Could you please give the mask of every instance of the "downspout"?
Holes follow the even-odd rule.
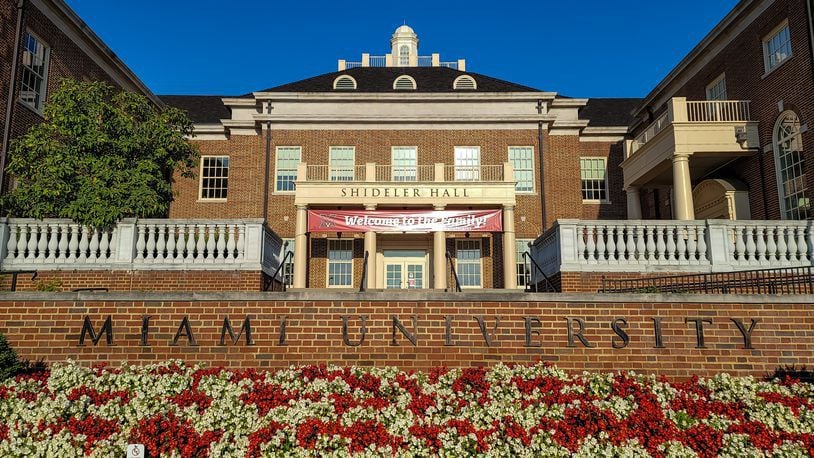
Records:
[[[23,9],[25,0],[18,0],[17,5],[17,20],[14,49],[12,61],[10,80],[2,143],[2,150],[0,153],[0,195],[2,195],[4,190],[5,172],[6,161],[10,134],[16,82],[17,68],[19,57],[20,43],[22,28]]]
[[[264,180],[263,203],[263,216],[264,224],[268,226],[268,214],[269,192],[270,159],[271,137],[271,122],[269,119],[266,123],[266,137],[265,160],[265,173]],[[267,103],[267,114],[271,115],[272,106],[272,102],[270,99]]]
[[[809,45],[811,56],[810,68],[812,69],[812,76],[814,79],[814,0],[806,1],[808,19],[809,33]]]
[[[541,216],[541,234],[544,233],[547,228],[546,219],[545,188],[544,171],[543,137],[543,121],[538,121],[538,139],[539,161],[540,200]]]

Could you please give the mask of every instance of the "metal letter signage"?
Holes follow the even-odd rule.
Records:
[[[481,232],[502,232],[502,210],[458,210],[436,211],[427,210],[401,211],[377,210],[369,211],[329,210],[308,210],[308,232],[427,232],[450,231]]]

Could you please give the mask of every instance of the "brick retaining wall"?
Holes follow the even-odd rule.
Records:
[[[33,281],[31,274],[18,274],[17,291],[33,291],[44,288],[49,291],[69,291],[82,288],[106,288],[112,292],[139,291],[169,292],[174,291],[237,291],[260,292],[263,284],[262,278],[263,274],[259,271],[243,271],[231,270],[227,271],[193,270],[134,270],[130,271],[120,270],[40,270]],[[0,290],[9,291],[11,284],[11,275],[0,276]]]
[[[368,365],[397,365],[404,369],[425,369],[438,365],[465,367],[503,362],[525,363],[539,360],[550,361],[569,371],[625,369],[683,377],[693,374],[710,375],[721,371],[762,376],[781,365],[814,366],[814,316],[810,312],[813,296],[584,295],[568,294],[553,295],[510,293],[364,293],[298,292],[270,294],[230,293],[169,294],[5,293],[0,296],[0,329],[23,358],[59,361],[70,358],[88,364],[103,362],[149,363],[170,358],[235,367],[283,367],[291,364],[326,363]],[[224,318],[229,317],[236,336],[246,315],[250,316],[253,345],[246,345],[245,333],[235,345],[226,332],[223,346],[219,345]],[[753,319],[758,321],[751,335],[751,349],[745,349],[745,339],[735,320],[748,329]],[[98,340],[95,346],[90,332],[86,332],[83,345],[79,344],[84,317],[88,317]],[[393,314],[416,339],[416,346],[397,328],[393,342]],[[108,345],[102,326],[109,315],[112,326],[112,344]],[[629,336],[628,344],[610,327],[616,318],[625,318],[627,325],[617,319],[618,328]],[[654,319],[660,319],[663,349],[656,344]],[[141,345],[143,316],[150,316],[145,346]],[[361,316],[367,316],[365,341],[360,343]],[[583,338],[592,348],[586,348],[577,334],[580,319],[584,322]],[[192,344],[183,324],[186,316],[196,344]],[[698,322],[703,326],[703,348],[699,348]],[[347,342],[343,341],[343,316],[347,316]],[[573,333],[571,347],[568,342],[569,318]],[[281,325],[285,320],[285,334],[281,345]],[[413,328],[413,315],[417,317],[417,328]],[[526,326],[532,330],[527,342]]]

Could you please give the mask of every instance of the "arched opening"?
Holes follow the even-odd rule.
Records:
[[[741,220],[751,219],[748,192],[748,187],[740,181],[732,179],[709,179],[701,182],[694,188],[693,193],[694,210],[696,219],[718,219]]]
[[[805,171],[805,161],[800,126],[800,119],[794,111],[785,111],[780,116],[775,124],[774,135],[775,164],[780,202],[781,215],[783,219],[801,220],[807,218],[812,212],[807,189],[807,179]]]

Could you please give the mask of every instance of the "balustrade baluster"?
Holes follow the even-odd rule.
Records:
[[[57,258],[57,253],[59,234],[59,224],[52,223],[47,225],[48,240],[47,249],[47,261],[51,263],[55,262]]]
[[[707,234],[707,230],[706,226],[700,226],[696,228],[697,237],[696,238],[698,259],[699,263],[704,263],[708,262],[709,257],[708,257],[706,240]]]
[[[79,261],[86,262],[88,257],[88,252],[87,254],[89,243],[87,229],[86,227],[80,225],[79,228]]]
[[[226,227],[223,223],[217,226],[217,241],[216,245],[217,255],[217,259],[225,259],[225,250],[226,242],[225,240],[226,236],[225,231]]]
[[[237,235],[237,226],[232,226],[227,226],[227,234],[228,238],[226,246],[226,259],[233,261],[235,260],[236,239]]]
[[[96,261],[98,257],[97,253],[99,246],[99,231],[95,229],[89,229],[89,244],[88,248],[89,252],[87,261],[92,262]]]
[[[27,249],[26,260],[29,262],[33,262],[35,258],[36,254],[37,240],[37,226],[32,224],[26,224],[26,237],[27,245],[24,247]]]
[[[167,257],[165,253],[166,243],[166,235],[167,226],[163,223],[156,226],[157,231],[156,238],[157,236],[156,245],[156,260],[162,263],[166,261]]]
[[[587,247],[585,240],[585,231],[586,229],[582,226],[576,226],[577,241],[577,245],[578,259],[581,261],[588,259],[586,252]]]
[[[196,259],[203,260],[206,258],[206,252],[205,254],[206,246],[206,225],[202,224],[195,224],[195,230],[197,239],[196,248]]]
[[[36,223],[34,223],[38,235],[36,239],[36,255],[33,261],[40,263],[45,261],[46,256],[46,252],[48,241],[48,235],[47,226]]]
[[[70,230],[70,236],[68,248],[68,260],[73,261],[77,260],[79,256],[78,250],[79,244],[80,230],[80,226],[77,224],[73,224],[69,226]]]
[[[112,232],[107,231],[100,232],[99,253],[99,259],[102,261],[107,261],[111,257],[108,252],[110,245],[110,240],[112,236]]]
[[[772,227],[768,227],[766,231],[766,237],[767,241],[766,246],[766,257],[768,262],[774,262],[778,259],[777,250],[777,245],[775,241],[776,238],[775,233],[776,229]]]
[[[756,249],[757,259],[760,264],[765,263],[766,259],[765,255],[767,248],[764,237],[765,237],[766,228],[760,226],[756,228]]]
[[[796,226],[797,244],[797,248],[798,260],[802,262],[808,262],[812,261],[807,256],[808,252],[808,248],[806,244],[804,232],[805,232],[805,228],[801,226]]]
[[[740,226],[735,226],[735,250],[736,258],[740,264],[747,264],[746,253],[746,245],[744,241],[744,232],[747,228]]]
[[[654,239],[655,235],[656,228],[648,228],[645,225],[644,230],[647,236],[646,244],[647,256],[647,261],[656,261],[656,244]]]
[[[789,261],[793,262],[797,262],[797,244],[795,232],[796,227],[789,227],[787,234],[787,247],[788,257]]]
[[[630,257],[632,257],[632,252],[629,252],[626,241],[626,233],[630,230],[625,228],[626,227],[618,224],[615,228],[617,237],[616,243],[617,251],[616,261],[621,262],[626,260]]]
[[[145,259],[145,255],[144,251],[146,246],[146,225],[140,224],[137,228],[136,255],[135,259],[143,261]]]
[[[69,232],[69,225],[62,223],[58,225],[60,234],[58,246],[59,253],[58,258],[58,262],[63,262],[67,260],[69,256],[68,250],[69,244],[70,233]]]
[[[167,263],[171,263],[175,261],[176,257],[176,237],[179,235],[176,229],[176,224],[167,224],[167,239],[166,248],[167,254],[164,260]],[[184,256],[179,256],[180,259]]]
[[[196,246],[196,242],[195,237],[196,237],[195,228],[195,224],[185,224],[184,228],[186,236],[186,252],[185,259],[191,260],[195,258],[196,255],[195,250]]]
[[[747,261],[751,264],[755,264],[757,262],[756,257],[755,228],[748,227],[746,229],[746,257]]]
[[[688,260],[687,251],[687,246],[686,239],[688,236],[687,226],[682,225],[676,228],[676,236],[677,240],[676,245],[677,255],[677,259],[679,263],[684,262]]]
[[[778,258],[779,262],[784,263],[788,260],[788,247],[786,241],[785,228],[780,227],[782,228],[778,228],[777,237],[777,244]]]
[[[687,243],[688,261],[692,264],[696,264],[699,258],[698,253],[698,230],[697,226],[693,225],[687,225]]]
[[[600,234],[603,234],[604,243],[605,247],[600,253],[602,260],[606,262],[612,261],[615,254],[616,247],[615,245],[613,231],[613,226],[608,226],[602,225],[600,229]]]
[[[237,244],[237,255],[236,259],[243,262],[245,250],[245,227],[242,223],[238,227],[238,237],[236,242]]]
[[[215,230],[216,226],[211,224],[206,226],[207,233],[206,248],[206,260],[209,262],[214,262],[215,258],[215,253],[216,243],[215,236],[216,238]]]
[[[635,239],[635,261],[641,261],[645,260],[646,252],[646,245],[642,226],[636,225],[633,231],[633,236]]]
[[[18,241],[23,239],[21,230],[20,226],[14,225],[9,225],[9,229],[10,235],[9,239],[7,243],[7,259],[16,260],[21,253],[18,249]]]
[[[597,259],[596,250],[596,244],[594,238],[594,227],[590,226],[586,226],[586,241],[587,239],[586,248],[588,256],[588,262],[595,263]]]
[[[154,262],[156,258],[155,250],[156,246],[155,233],[156,227],[153,223],[147,226],[147,232],[146,247],[145,260],[149,262]]]
[[[676,230],[672,227],[666,227],[665,230],[666,244],[667,258],[668,262],[674,262],[676,259],[676,250],[677,248],[676,244],[675,239],[678,235]]]
[[[665,261],[665,255],[666,245],[664,237],[664,228],[657,226],[655,229],[654,233],[656,237],[656,255],[658,261]]]

